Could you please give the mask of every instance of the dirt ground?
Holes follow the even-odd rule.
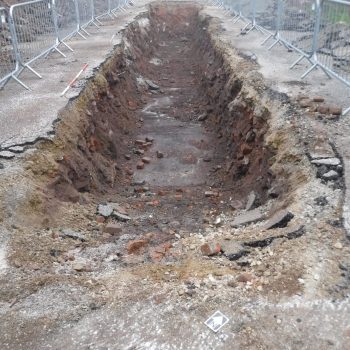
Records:
[[[52,140],[41,142],[36,149],[8,162],[0,180],[1,215],[0,256],[0,349],[346,349],[350,347],[349,268],[349,247],[342,221],[344,193],[343,163],[336,147],[320,134],[314,124],[298,118],[304,98],[290,100],[288,96],[272,89],[260,73],[257,61],[222,41],[224,33],[219,19],[210,16],[202,6],[188,2],[154,3],[124,31],[122,42],[89,81],[83,91],[63,109]],[[216,334],[203,323],[218,309],[230,319]],[[332,171],[330,179],[324,175]]]

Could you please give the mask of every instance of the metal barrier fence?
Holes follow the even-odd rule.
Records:
[[[10,6],[10,10],[0,7],[0,88],[4,87],[9,80],[13,79],[25,88],[30,88],[20,80],[19,76],[24,69],[28,69],[39,78],[43,77],[33,69],[32,64],[37,59],[48,56],[53,50],[65,57],[64,53],[58,48],[61,45],[73,52],[67,42],[72,36],[79,35],[84,39],[90,35],[86,29],[89,25],[99,26],[103,17],[114,18],[118,10],[123,10],[133,2],[129,0],[35,0]]]
[[[271,50],[276,44],[282,44],[300,54],[299,58],[291,65],[291,69],[302,60],[306,59],[310,64],[310,68],[303,74],[302,78],[306,76],[316,68],[321,68],[328,76],[335,77],[350,88],[350,2],[343,0],[204,0],[208,4],[224,8],[228,12],[232,14],[235,22],[241,20],[246,23],[242,30],[246,35],[253,30],[257,30],[267,36],[262,44],[274,40],[267,48]],[[32,62],[41,57],[45,57],[54,50],[64,56],[63,52],[58,47],[62,45],[72,51],[66,42],[75,35],[79,35],[85,39],[89,34],[86,28],[90,25],[99,26],[103,17],[116,17],[116,11],[125,11],[133,2],[129,0],[36,0],[13,5],[8,12],[5,8],[0,8],[0,89],[12,78],[24,87],[29,88],[18,78],[22,71],[26,68],[41,79],[41,75],[31,67]],[[345,110],[344,115],[350,111],[350,107]]]
[[[78,23],[77,14],[75,10],[75,4],[74,0],[53,0],[52,4],[53,4],[54,17],[55,17],[58,35],[58,41],[63,42],[71,37],[76,34],[79,29]]]
[[[9,15],[7,9],[3,8],[0,8],[0,87],[6,83],[12,77],[12,73],[16,70],[16,61],[17,63],[16,54],[12,40],[11,28],[9,21]]]
[[[255,29],[267,35],[262,45],[274,39],[268,47],[269,51],[277,44],[281,44],[301,55],[297,59],[290,68],[294,67],[305,58],[310,63],[310,67],[300,78],[304,78],[316,68],[320,68],[328,77],[334,77],[350,88],[350,1],[340,0],[220,0],[220,2],[212,2],[211,4],[224,8],[233,14],[235,22],[242,20],[246,23],[242,30],[245,35]],[[350,113],[350,106],[343,111],[343,115]]]
[[[34,74],[41,78],[40,74],[35,71],[30,65],[35,60],[45,55],[55,48],[57,35],[53,19],[52,6],[50,0],[36,0],[36,1],[19,4],[12,6],[10,10],[10,18],[14,28],[18,54],[18,64],[21,68],[19,74],[24,68],[28,68]]]

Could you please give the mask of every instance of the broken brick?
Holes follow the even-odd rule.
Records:
[[[144,248],[148,245],[148,240],[131,240],[133,241],[129,241],[127,247],[128,254],[133,254],[138,253]]]
[[[329,113],[333,115],[337,115],[338,116],[342,114],[342,108],[338,107],[331,106],[330,108],[329,106]]]
[[[142,145],[147,141],[141,140],[135,140],[135,144],[138,145]]]
[[[253,276],[249,273],[244,273],[240,274],[237,278],[237,281],[240,282],[244,283],[251,282],[253,280]]]
[[[106,225],[103,230],[106,233],[110,233],[108,234],[114,235],[118,234],[122,232],[122,226],[120,224],[114,223],[110,223]]]
[[[104,223],[105,222],[105,218],[101,215],[100,215],[96,217],[96,222],[99,223]]]
[[[143,169],[144,167],[144,162],[141,161],[137,163],[136,168],[139,169]]]
[[[218,243],[206,243],[202,245],[200,249],[201,249],[202,254],[207,256],[211,256],[219,254],[221,251],[221,245]]]
[[[143,163],[148,164],[152,161],[151,160],[149,157],[144,157],[141,159]]]

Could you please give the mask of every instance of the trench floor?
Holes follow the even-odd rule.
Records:
[[[144,147],[144,155],[135,155],[132,151],[137,152],[140,146],[134,145],[130,151],[131,159],[125,165],[134,172],[124,202],[135,208],[142,206],[142,217],[138,217],[140,225],[138,232],[156,231],[162,241],[173,238],[169,232],[182,230],[188,232],[201,229],[208,215],[233,210],[229,205],[232,195],[232,191],[226,191],[230,183],[221,164],[225,159],[225,148],[216,134],[197,119],[205,114],[203,100],[200,95],[200,68],[197,62],[193,46],[189,45],[190,37],[184,32],[177,35],[170,35],[166,33],[160,33],[156,51],[157,57],[152,58],[149,63],[147,79],[158,85],[160,89],[153,89],[145,106],[137,112],[139,123],[139,129],[135,137],[135,141],[153,140],[148,147]],[[143,169],[137,169],[142,158],[147,158]],[[135,197],[129,196],[133,191],[139,194]],[[138,209],[133,214],[138,216]],[[129,228],[133,230],[131,223]]]

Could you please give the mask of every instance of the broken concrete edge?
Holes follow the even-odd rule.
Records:
[[[203,244],[200,248],[202,255],[211,257],[215,256],[219,254],[223,254],[226,258],[232,261],[239,260],[239,259],[248,255],[251,253],[251,248],[266,248],[276,240],[279,239],[285,239],[290,240],[298,238],[305,234],[305,229],[304,225],[297,225],[292,227],[284,229],[282,233],[256,240],[242,241],[232,241],[220,243],[210,242]]]
[[[240,245],[237,250],[237,252],[232,253],[225,252],[224,248],[221,249],[221,253],[231,261],[238,260],[242,257],[249,255],[251,252],[250,248],[266,248],[276,240],[279,239],[287,239],[289,240],[299,238],[305,234],[305,229],[304,225],[297,225],[299,226],[292,227],[282,234],[267,237],[263,239],[247,241],[248,242],[237,242],[237,245]]]
[[[11,145],[7,146],[1,146],[0,144],[0,158],[7,159],[7,158],[2,156],[1,153],[4,152],[8,152],[13,154],[13,158],[17,155],[23,153],[29,148],[36,145],[37,144],[42,141],[50,141],[54,137],[53,133],[55,133],[53,131],[49,131],[45,135],[34,138],[36,139],[25,141],[22,143],[15,143]],[[53,124],[59,120],[59,118],[57,118],[53,123]],[[23,148],[22,149],[21,151],[15,149]]]

